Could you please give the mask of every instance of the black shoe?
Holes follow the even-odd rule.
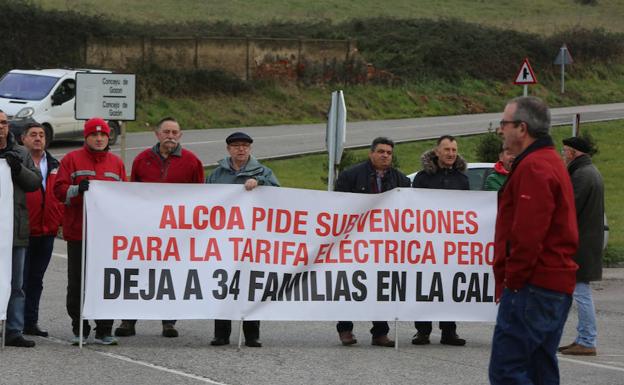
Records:
[[[441,344],[455,346],[463,346],[466,344],[466,340],[459,337],[456,333],[452,333],[447,335],[443,334],[440,341]]]
[[[223,338],[219,338],[215,337],[210,343],[210,345],[214,346],[218,346],[229,345],[230,342],[229,339]]]
[[[7,346],[19,347],[23,347],[30,348],[35,346],[35,342],[34,341],[25,339],[22,335],[20,335],[11,338],[7,338],[5,344]]]
[[[262,347],[262,343],[257,339],[250,339],[245,341],[245,346],[250,347],[254,347],[258,348]]]
[[[417,333],[412,339],[411,343],[415,345],[426,345],[430,344],[430,339],[428,334],[425,334]]]
[[[48,331],[46,330],[41,329],[38,324],[33,324],[35,325],[25,327],[23,331],[23,334],[27,335],[31,335],[43,337],[48,337],[49,335]]]
[[[163,324],[162,327],[162,335],[163,337],[174,338],[179,336],[178,332],[175,328],[174,324]]]
[[[119,327],[116,328],[114,334],[115,336],[122,337],[134,336],[136,334],[135,327],[134,323],[126,321],[122,321]]]

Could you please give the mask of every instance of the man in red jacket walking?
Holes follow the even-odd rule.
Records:
[[[540,99],[533,97],[520,97],[510,101],[505,108],[499,131],[508,150],[516,156],[506,183],[500,192],[495,234],[495,249],[494,272],[496,284],[496,300],[500,303],[493,339],[489,370],[490,384],[559,384],[559,373],[556,352],[567,316],[576,282],[577,264],[572,260],[578,246],[578,235],[573,191],[569,175],[557,153],[549,133],[550,123],[550,110]]]
[[[181,147],[180,140],[182,136],[182,131],[178,122],[173,117],[165,117],[157,125],[155,132],[158,142],[152,148],[142,151],[134,160],[131,173],[131,182],[176,183],[204,183],[204,171],[202,163],[195,154]],[[136,334],[135,328],[136,320],[123,320],[119,327],[115,331],[115,336],[132,336]],[[162,320],[162,336],[167,337],[178,337],[178,332],[175,328],[175,320]]]
[[[74,336],[72,343],[77,346],[79,342],[81,298],[82,249],[83,193],[89,189],[89,180],[118,181],[126,181],[126,171],[121,158],[110,153],[108,144],[110,129],[106,121],[100,118],[92,118],[85,123],[84,128],[85,144],[83,148],[71,152],[62,159],[56,181],[54,185],[54,195],[61,201],[65,203],[65,210],[62,223],[64,238],[67,242],[68,274],[67,299],[66,304],[68,313],[72,320],[72,327]],[[113,320],[95,320],[96,327],[95,342],[104,345],[117,345],[117,340],[111,335]],[[83,337],[88,337],[90,330],[89,321],[83,320]]]
[[[48,337],[48,332],[40,328],[38,322],[39,304],[43,288],[43,279],[52,255],[54,240],[59,228],[63,213],[63,205],[54,197],[53,189],[59,165],[59,161],[46,150],[46,139],[44,129],[37,123],[28,124],[22,134],[22,140],[24,147],[28,150],[35,165],[41,172],[43,180],[39,190],[26,193],[26,200],[29,216],[30,236],[26,256],[24,269],[23,288],[25,294],[24,329],[23,334]]]

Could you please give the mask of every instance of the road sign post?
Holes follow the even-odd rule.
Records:
[[[565,43],[564,43],[560,49],[558,54],[554,61],[554,64],[559,64],[561,69],[561,94],[565,93],[565,64],[572,64],[573,60]]]
[[[537,79],[530,65],[528,58],[525,58],[515,79],[513,84],[520,85],[524,85],[523,92],[523,96],[528,96],[528,84],[538,84]]]
[[[87,73],[78,73],[76,76],[76,89],[75,118],[78,120],[87,120],[93,117],[100,117],[106,120],[125,121],[132,121],[136,119],[136,74]],[[121,129],[121,157],[125,162],[126,152],[126,137],[125,126],[122,122],[120,129]]]
[[[326,145],[328,152],[329,159],[328,174],[328,191],[333,191],[336,177],[336,172],[342,156],[346,139],[346,107],[344,99],[343,90],[332,92],[330,107],[328,113],[328,118],[326,134]]]

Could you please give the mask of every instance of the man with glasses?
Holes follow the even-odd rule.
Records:
[[[236,132],[226,137],[226,148],[229,155],[218,162],[218,166],[205,181],[209,184],[242,184],[248,192],[259,186],[272,186],[279,187],[279,183],[271,169],[258,162],[251,154],[251,147],[254,140],[244,132]],[[209,343],[214,346],[228,345],[231,332],[231,320],[215,320],[215,330],[214,339]],[[261,347],[262,345],[259,339],[259,333],[260,321],[246,320],[243,323],[243,331],[245,338],[245,346],[250,347]]]
[[[496,283],[495,297],[499,305],[497,320],[493,336],[489,373],[490,384],[559,384],[559,372],[556,354],[575,288],[577,266],[573,259],[578,245],[578,236],[573,188],[569,176],[549,134],[550,124],[550,111],[544,102],[534,97],[520,97],[512,100],[505,106],[499,132],[507,149],[516,156],[506,183],[499,195],[499,199],[495,235],[495,256],[493,269]]]
[[[204,172],[202,163],[195,154],[188,150],[182,148],[180,141],[182,134],[182,130],[178,122],[172,117],[165,117],[156,125],[155,134],[158,141],[153,147],[145,150],[136,157],[133,163],[131,173],[131,181],[136,182],[171,183],[204,183]],[[122,320],[120,326],[115,329],[115,336],[132,336],[136,334],[135,327],[137,320]],[[162,337],[177,338],[179,334],[175,327],[176,320],[162,320]]]
[[[13,184],[13,196],[14,208],[13,215],[11,291],[6,314],[6,334],[5,345],[19,347],[34,347],[36,342],[23,338],[25,301],[25,295],[23,289],[23,273],[26,251],[29,239],[29,220],[26,202],[26,193],[37,190],[41,186],[42,180],[41,173],[36,167],[31,157],[26,149],[18,144],[13,134],[9,131],[8,116],[0,109],[0,159],[5,159],[11,171],[11,177]],[[3,221],[12,219],[2,217]],[[2,234],[3,238],[8,235]]]

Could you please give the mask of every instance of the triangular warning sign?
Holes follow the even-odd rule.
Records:
[[[528,58],[525,58],[521,67],[515,79],[514,84],[518,85],[533,84],[537,84],[537,80],[535,75],[530,65]]]

